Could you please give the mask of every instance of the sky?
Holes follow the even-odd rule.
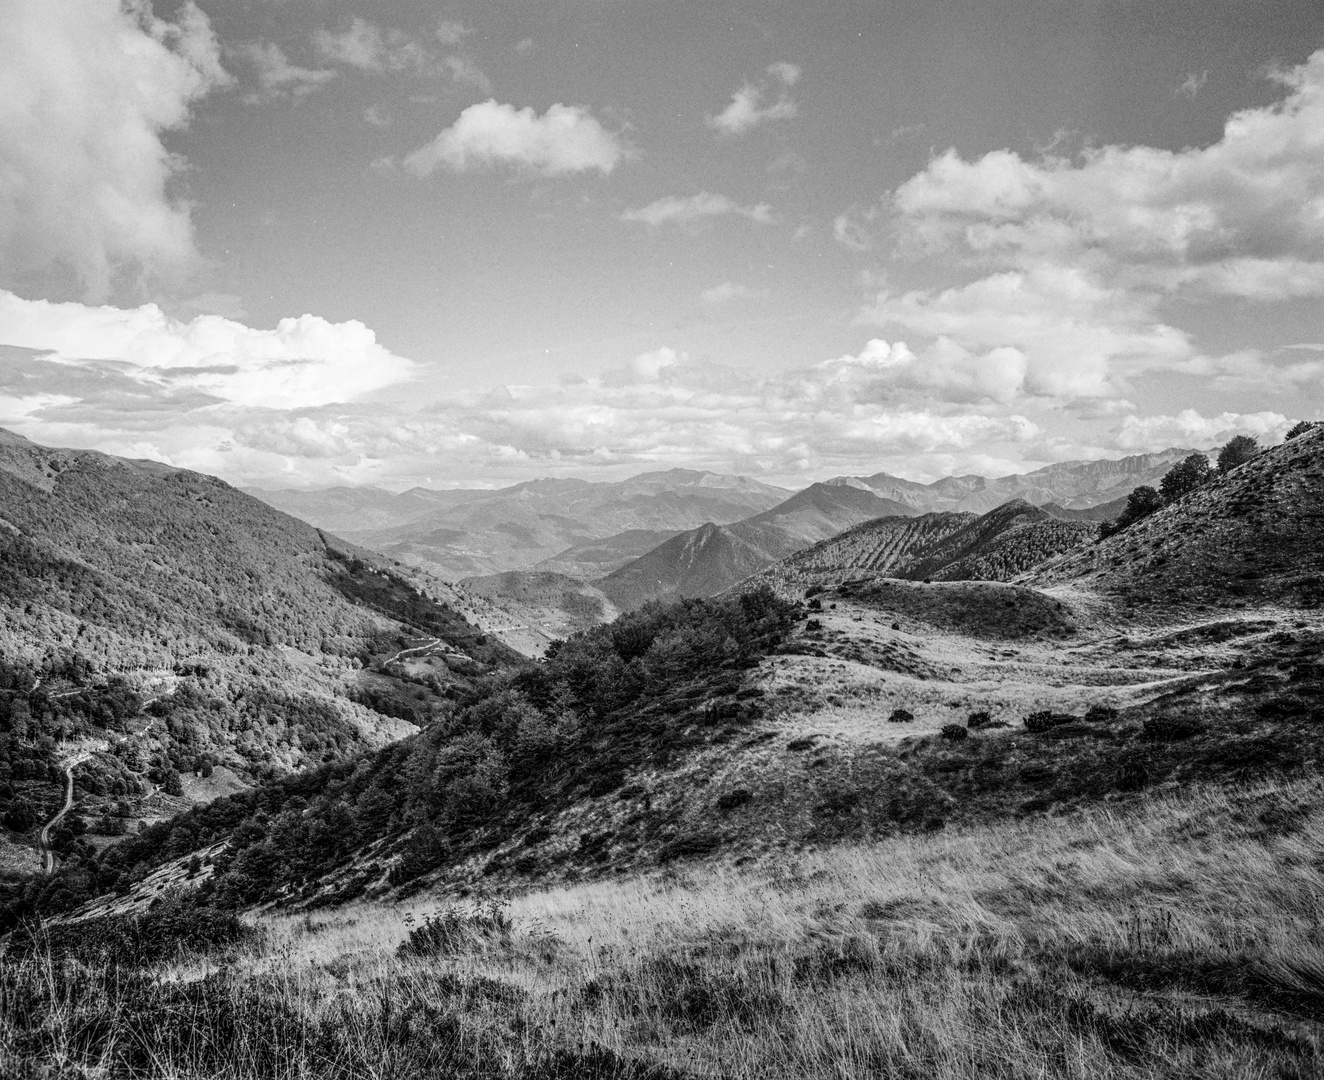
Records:
[[[659,0],[376,0],[0,0],[0,425],[40,442],[161,460],[255,486],[492,486],[545,475],[608,479],[677,466],[740,473],[793,488],[837,474],[1007,475],[1056,461],[1215,445],[1240,431],[1272,443],[1296,420],[1324,415],[1324,7],[1315,0],[742,0],[730,3]]]

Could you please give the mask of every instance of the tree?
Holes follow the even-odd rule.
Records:
[[[1256,457],[1260,451],[1257,440],[1253,436],[1239,435],[1232,438],[1220,451],[1218,457],[1218,470],[1221,474],[1225,474]]]
[[[1201,453],[1195,453],[1184,459],[1171,469],[1162,479],[1159,490],[1165,504],[1174,502],[1207,482],[1213,471],[1207,456]]]
[[[1100,523],[1099,539],[1105,539],[1155,512],[1164,506],[1164,501],[1157,490],[1150,486],[1144,485],[1133,490],[1130,494],[1125,508],[1115,521]]]
[[[1295,438],[1311,430],[1320,423],[1317,421],[1310,421],[1302,420],[1292,427],[1286,434],[1285,439],[1290,440]]]

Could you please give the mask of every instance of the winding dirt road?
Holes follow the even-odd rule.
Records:
[[[65,765],[66,783],[66,794],[64,805],[54,817],[44,825],[39,834],[39,847],[43,862],[43,871],[47,876],[54,872],[54,855],[50,845],[49,834],[51,829],[59,823],[71,808],[73,804],[73,777],[72,773],[73,763]]]

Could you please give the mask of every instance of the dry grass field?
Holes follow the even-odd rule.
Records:
[[[11,945],[0,978],[0,1073],[23,1077],[583,1077],[706,1076],[717,1077],[1308,1077],[1324,1069],[1324,783],[1312,779],[1149,795],[1140,803],[758,860],[739,868],[705,865],[451,905],[434,899],[416,906],[353,905],[324,914],[261,917],[252,937],[210,953],[185,950],[141,973],[101,960],[85,923],[73,952],[57,941],[57,958]]]

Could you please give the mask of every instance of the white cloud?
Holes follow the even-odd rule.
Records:
[[[205,14],[190,0],[178,9],[176,23],[155,18],[146,4],[123,5],[116,0],[91,0],[75,5],[35,0],[9,0],[0,21],[0,222],[0,281],[9,282],[56,267],[71,273],[90,297],[106,296],[119,275],[177,276],[196,262],[189,208],[170,189],[182,162],[163,147],[161,133],[186,126],[193,103],[231,80],[220,64],[218,47]]]
[[[725,281],[701,292],[701,298],[705,303],[714,304],[720,304],[738,300],[759,298],[767,294],[763,292],[751,289],[743,284],[729,281]]]
[[[787,92],[799,79],[801,72],[799,66],[781,61],[771,65],[766,69],[770,79],[758,83],[746,82],[734,93],[731,101],[721,112],[707,118],[708,125],[724,135],[732,136],[742,134],[769,121],[794,118],[798,115],[798,108]]]
[[[936,338],[944,338],[971,352],[1013,347],[1026,358],[1025,392],[1037,396],[1071,399],[1107,397],[1121,394],[1126,373],[1157,368],[1174,368],[1196,357],[1187,333],[1156,320],[1149,303],[1120,288],[1107,288],[1082,271],[1065,268],[996,273],[965,286],[933,291],[916,290],[899,295],[883,292],[866,314],[867,320]]]
[[[1287,87],[1286,97],[1275,105],[1239,111],[1228,119],[1221,138],[1211,146],[1174,152],[1148,147],[1108,147],[1084,152],[1078,159],[1050,157],[1031,162],[1003,149],[968,163],[950,150],[896,190],[894,203],[913,240],[929,247],[955,247],[987,260],[1076,266],[1130,287],[1267,300],[1324,294],[1324,53],[1322,49],[1300,66],[1276,76]]]
[[[1287,90],[1280,103],[1234,113],[1215,144],[1175,152],[1140,146],[1090,149],[1073,158],[1043,156],[1030,160],[1004,149],[968,162],[949,150],[899,187],[877,215],[898,238],[896,254],[943,258],[971,281],[948,288],[881,293],[861,317],[919,341],[944,339],[973,357],[1012,348],[1026,360],[1020,395],[1070,402],[1122,400],[1136,379],[1162,371],[1213,377],[1213,385],[1245,387],[1259,377],[1268,386],[1318,384],[1317,364],[1269,365],[1250,351],[1216,357],[1202,355],[1190,333],[1170,323],[1173,302],[1232,296],[1253,305],[1324,296],[1324,55],[1323,50],[1299,67],[1277,76]],[[864,250],[874,241],[873,219],[857,212],[838,218],[836,234],[841,243]]]
[[[408,155],[403,162],[405,168],[423,178],[443,167],[459,173],[470,169],[509,164],[548,176],[591,171],[609,174],[633,153],[620,137],[608,131],[583,107],[554,104],[540,118],[530,106],[522,109],[490,99],[467,107],[452,126],[442,131],[432,142]]]
[[[301,97],[309,94],[335,77],[335,72],[327,69],[310,69],[292,63],[281,48],[274,43],[248,42],[235,47],[230,51],[248,64],[262,92],[246,94],[245,100],[253,105],[265,99],[284,96]]]
[[[654,228],[666,225],[687,226],[716,217],[727,215],[741,216],[761,225],[773,222],[771,207],[763,203],[747,206],[738,203],[724,195],[702,192],[689,197],[665,196],[641,208],[626,210],[621,215],[621,220],[645,224]]]
[[[152,303],[135,309],[26,300],[0,290],[0,343],[53,354],[67,379],[84,362],[109,362],[108,370],[148,388],[205,395],[206,399],[249,407],[292,409],[352,400],[409,378],[413,365],[377,344],[373,332],[357,321],[334,324],[312,315],[282,319],[274,330],[259,330],[217,315],[198,315],[187,323],[172,319]]]
[[[1226,412],[1207,418],[1192,408],[1175,415],[1160,415],[1145,417],[1126,416],[1109,441],[1114,448],[1135,452],[1175,446],[1206,448],[1223,442],[1237,434],[1250,434],[1271,443],[1280,441],[1294,422],[1282,414],[1266,411],[1249,414]]]
[[[366,108],[363,113],[364,120],[373,127],[382,128],[390,127],[393,121],[389,113],[385,108],[379,105],[373,105]]]

